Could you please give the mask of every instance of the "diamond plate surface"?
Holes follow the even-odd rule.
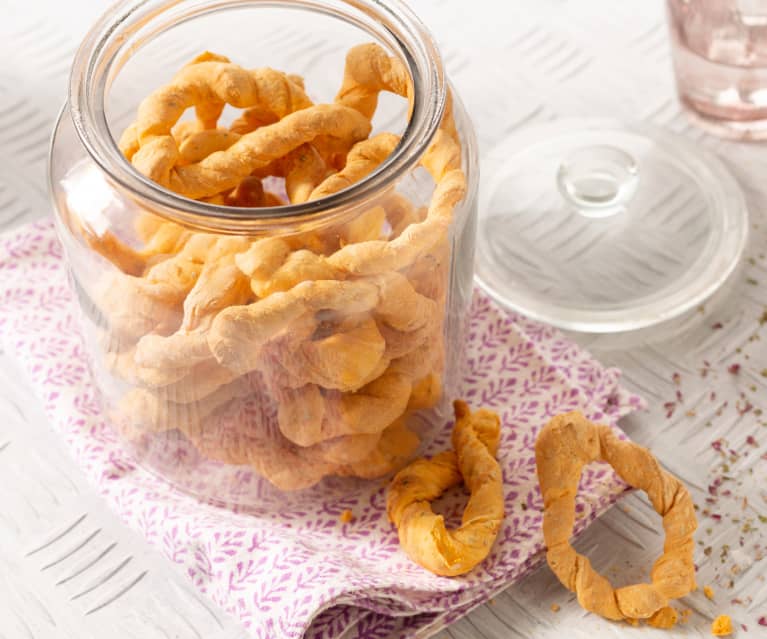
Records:
[[[635,440],[652,448],[665,466],[688,482],[698,505],[701,523],[697,538],[698,583],[715,588],[714,602],[697,591],[680,602],[693,613],[678,633],[692,637],[707,637],[712,616],[727,611],[744,637],[767,636],[757,619],[767,614],[764,553],[767,506],[767,422],[762,414],[767,380],[767,348],[763,339],[767,293],[765,211],[767,204],[767,153],[764,146],[736,144],[710,137],[689,123],[675,100],[662,3],[556,0],[467,3],[456,0],[411,0],[441,43],[449,72],[476,124],[482,152],[487,158],[500,138],[527,124],[568,116],[602,116],[651,122],[687,136],[723,157],[745,190],[752,215],[752,236],[743,273],[702,312],[674,324],[677,334],[607,338],[574,337],[606,363],[622,367],[627,385],[650,400],[650,412],[627,419],[623,426]],[[122,525],[93,492],[48,429],[41,411],[6,357],[0,358],[0,638],[192,638],[233,639],[245,636],[236,623],[197,595],[173,566]],[[0,3],[0,213],[0,229],[8,229],[48,213],[44,171],[48,134],[65,92],[67,68],[76,45],[89,23],[107,4],[99,1],[5,0]],[[511,637],[639,637],[661,633],[607,622],[584,613],[546,567],[439,634],[442,639],[497,639]],[[644,579],[663,545],[659,519],[641,496],[631,496],[592,526],[577,544],[618,585]],[[670,189],[662,208],[671,211],[678,195]],[[638,254],[651,255],[653,246],[637,247]],[[187,52],[167,52],[183,60]]]

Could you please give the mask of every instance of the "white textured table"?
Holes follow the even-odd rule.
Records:
[[[608,364],[622,367],[627,385],[649,399],[651,412],[628,419],[623,426],[634,439],[652,448],[667,467],[688,482],[701,509],[697,554],[700,584],[714,587],[713,603],[699,591],[680,602],[692,615],[676,632],[686,636],[707,636],[713,614],[731,613],[740,637],[767,637],[767,627],[757,624],[767,611],[764,555],[767,551],[767,417],[761,414],[767,377],[767,269],[765,224],[767,201],[767,147],[732,144],[709,137],[687,124],[674,98],[661,1],[631,0],[531,0],[468,2],[456,0],[413,0],[413,4],[441,41],[449,70],[475,121],[484,153],[491,149],[498,133],[560,116],[597,115],[650,121],[686,135],[725,157],[747,193],[753,221],[749,258],[739,282],[711,317],[689,324],[681,335],[651,344],[638,340],[577,338]],[[118,521],[86,483],[48,427],[41,410],[9,358],[0,354],[0,638],[233,638],[246,636],[243,629],[196,594],[174,567]],[[64,95],[69,62],[81,35],[105,3],[94,0],[0,0],[0,230],[49,214],[43,173],[49,132]],[[660,636],[660,632],[607,622],[586,614],[545,567],[442,634],[458,638]],[[618,585],[646,578],[651,562],[661,549],[660,521],[644,500],[632,495],[593,525],[578,544]]]

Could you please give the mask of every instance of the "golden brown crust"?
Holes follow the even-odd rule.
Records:
[[[376,479],[398,470],[410,459],[416,451],[420,443],[419,437],[408,428],[404,414],[382,432],[374,449],[366,456],[341,467],[335,474],[343,476],[352,476],[367,479]]]
[[[331,175],[315,188],[310,195],[309,200],[314,200],[322,198],[347,188],[370,174],[390,156],[399,142],[399,137],[389,133],[381,133],[374,137],[356,143],[349,152],[344,168],[337,173]]]
[[[190,198],[208,197],[234,187],[249,174],[322,135],[341,140],[350,145],[367,137],[370,130],[370,122],[353,109],[337,105],[316,105],[288,115],[272,125],[261,127],[241,137],[226,149],[208,156],[196,163],[177,167],[180,155],[174,139],[170,135],[150,137],[133,156],[132,161],[137,170],[153,180],[175,192]]]
[[[467,573],[486,558],[497,536],[504,514],[501,470],[495,457],[500,436],[500,421],[497,415],[485,410],[479,410],[472,414],[465,402],[458,400],[454,403],[456,421],[452,435],[453,451],[446,451],[431,458],[417,460],[398,473],[392,481],[387,497],[387,511],[389,518],[397,528],[402,548],[413,561],[438,575],[453,576]],[[455,530],[447,530],[443,517],[432,512],[430,502],[462,480],[472,493],[463,514],[461,526]]]
[[[691,497],[684,486],[674,477],[662,469],[648,450],[629,441],[621,441],[608,426],[593,424],[576,411],[553,418],[541,431],[536,442],[536,462],[544,505],[543,529],[549,564],[563,585],[576,593],[581,607],[610,619],[648,619],[667,606],[669,600],[683,596],[695,588],[692,536],[697,525]],[[594,571],[588,559],[574,552],[569,542],[575,518],[575,497],[582,468],[592,461],[605,461],[611,464],[620,477],[629,484],[645,491],[657,512],[662,516],[666,537],[663,554],[654,564],[651,575],[652,583],[639,584],[613,589],[609,581]]]
[[[412,101],[412,82],[405,66],[398,58],[388,56],[383,48],[373,42],[356,46],[349,51],[347,55],[342,85],[335,99],[337,103],[345,105],[355,109],[371,120],[378,105],[378,96],[381,91],[387,91],[405,97]]]

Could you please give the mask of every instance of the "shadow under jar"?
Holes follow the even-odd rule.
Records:
[[[403,465],[445,424],[462,368],[464,323],[471,300],[478,172],[474,133],[459,100],[448,88],[438,51],[425,26],[399,1],[345,0],[245,1],[165,0],[117,3],[88,33],[75,59],[68,99],[54,133],[49,170],[58,230],[81,311],[83,335],[107,418],[141,464],[185,491],[220,504],[257,507],[268,501],[304,500],[352,490],[356,481],[386,476]],[[246,76],[247,92],[234,81]]]

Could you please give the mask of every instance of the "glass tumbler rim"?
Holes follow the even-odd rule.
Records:
[[[399,0],[212,0],[120,0],[103,14],[85,36],[75,56],[70,76],[68,99],[54,131],[54,142],[61,119],[68,111],[80,141],[90,157],[114,185],[122,190],[139,205],[163,217],[197,228],[226,233],[268,234],[325,225],[374,197],[414,169],[431,142],[441,122],[447,103],[447,85],[441,56],[432,35],[416,15]],[[274,207],[242,208],[212,204],[190,199],[170,191],[138,172],[121,153],[110,130],[106,115],[105,101],[111,82],[132,54],[159,35],[186,21],[219,11],[254,7],[303,9],[343,20],[383,41],[399,55],[407,67],[413,84],[412,114],[397,148],[378,169],[345,190],[311,202]]]

